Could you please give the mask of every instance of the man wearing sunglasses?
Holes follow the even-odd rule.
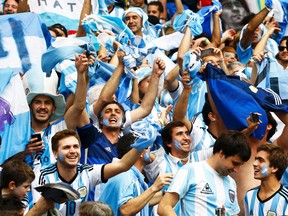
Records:
[[[282,100],[282,103],[288,103],[288,90],[287,86],[288,82],[288,36],[284,36],[281,40],[278,47],[280,51],[274,56],[269,52],[264,52],[264,48],[266,44],[269,37],[276,31],[282,30],[275,26],[271,26],[258,44],[255,48],[252,58],[254,62],[253,67],[251,81],[255,86],[265,88],[270,88],[275,92],[279,94]]]

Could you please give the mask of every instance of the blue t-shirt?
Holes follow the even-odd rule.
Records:
[[[92,123],[89,124],[81,128],[77,128],[81,143],[81,156],[80,163],[87,164],[104,164],[111,163],[113,159],[114,158],[118,158],[117,148],[117,144],[112,144],[103,133],[96,128],[94,127]]]

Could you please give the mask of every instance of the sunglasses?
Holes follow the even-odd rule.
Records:
[[[284,51],[286,49],[288,52],[288,47],[283,46],[279,46],[279,51]]]
[[[236,54],[234,53],[229,52],[225,52],[224,55],[224,57],[228,58],[229,57],[236,58]]]

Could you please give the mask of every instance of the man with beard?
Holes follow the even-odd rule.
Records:
[[[58,79],[56,74],[51,75],[52,79],[44,79],[44,85],[34,85],[30,86],[30,91],[27,95],[27,101],[30,107],[31,119],[31,134],[38,133],[40,137],[31,138],[24,151],[19,153],[14,156],[22,160],[24,159],[27,164],[33,168],[34,172],[36,172],[41,168],[55,162],[55,159],[52,153],[51,146],[51,138],[56,132],[67,128],[70,129],[75,129],[77,125],[79,117],[85,107],[85,101],[87,88],[86,85],[87,81],[88,65],[94,64],[94,58],[91,54],[86,58],[86,50],[80,55],[76,54],[75,61],[75,65],[77,69],[77,84],[74,102],[72,106],[66,111],[66,103],[63,95],[56,93]]]
[[[17,13],[18,6],[19,2],[19,0],[5,0],[3,4],[3,14],[12,14]]]

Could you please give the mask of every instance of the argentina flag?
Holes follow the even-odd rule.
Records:
[[[30,135],[31,131],[30,126],[30,113],[21,79],[18,72],[13,72],[12,69],[0,69],[1,76],[0,83],[0,165],[7,159],[17,153],[24,150],[26,145],[30,140]]]
[[[217,0],[212,0],[212,5],[210,6],[206,6],[201,8],[197,13],[198,14],[202,17],[204,18],[204,22],[202,24],[203,31],[206,35],[211,36],[212,36],[213,30],[213,13],[214,13],[222,9],[222,4]],[[221,31],[222,31],[222,27],[220,26],[221,27]],[[220,24],[221,26],[221,21]]]
[[[18,14],[4,15],[0,15],[0,29],[3,31],[0,31],[0,68],[10,68],[14,71],[19,73],[20,72],[25,73],[35,65],[40,64],[41,60],[42,53],[46,51],[47,47],[50,46],[51,36],[45,24],[43,24],[40,18],[37,14],[31,13],[16,13]]]
[[[261,122],[251,136],[261,140],[265,134],[268,121],[266,111],[273,111],[288,112],[288,105],[282,104],[281,99],[277,94],[270,89],[257,88],[250,84],[241,80],[236,76],[226,76],[224,72],[220,69],[208,64],[204,75],[208,84],[208,88],[214,103],[227,129],[238,130],[242,130],[247,127],[246,119],[250,114],[252,112],[256,112],[261,114],[260,118]]]

